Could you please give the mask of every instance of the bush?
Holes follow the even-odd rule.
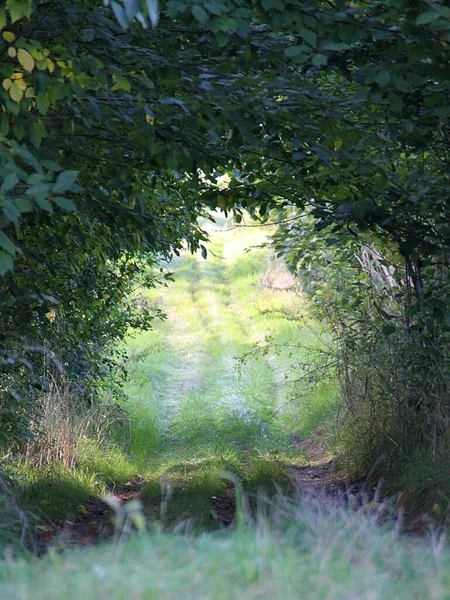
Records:
[[[327,323],[333,333],[329,352],[335,363],[340,386],[342,407],[337,427],[338,447],[345,455],[351,470],[358,475],[372,474],[387,475],[397,490],[404,485],[406,475],[419,454],[429,473],[438,460],[450,469],[449,437],[450,431],[450,372],[447,367],[447,347],[450,340],[445,314],[450,300],[450,277],[448,269],[437,256],[432,267],[423,268],[420,261],[405,260],[393,247],[370,240],[366,244],[363,234],[359,238],[348,236],[341,230],[334,239],[315,229],[308,216],[280,229],[275,238],[276,245],[298,277],[304,291],[310,299],[316,315]],[[410,476],[419,478],[409,489],[423,490],[421,469],[412,469]]]

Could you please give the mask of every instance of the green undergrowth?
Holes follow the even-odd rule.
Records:
[[[61,520],[73,518],[76,513],[83,510],[90,497],[98,495],[105,491],[105,486],[98,481],[95,475],[92,475],[81,469],[71,470],[66,468],[62,465],[54,464],[41,468],[26,469],[18,476],[18,494],[22,507],[31,512],[39,519],[47,520],[48,519]]]
[[[166,456],[162,458],[160,467],[155,469],[147,476],[143,489],[142,497],[150,513],[170,529],[174,529],[180,521],[186,520],[190,528],[196,530],[214,528],[234,519],[234,511],[230,510],[224,515],[218,515],[212,500],[226,496],[228,499],[236,484],[240,485],[252,502],[263,488],[269,494],[282,490],[286,493],[291,491],[291,485],[287,470],[294,464],[306,464],[301,454],[272,452],[246,456],[234,451],[224,451],[217,453],[199,453],[197,457],[185,456],[180,452],[170,458]]]
[[[0,561],[0,597],[10,600],[54,600],[95,598],[109,600],[131,598],[136,600],[184,598],[189,599],[277,599],[340,600],[357,598],[410,600],[447,599],[450,582],[450,551],[437,531],[426,538],[416,539],[399,536],[395,524],[395,515],[389,516],[389,506],[380,506],[374,512],[369,504],[356,511],[334,505],[325,499],[311,498],[289,502],[279,497],[272,501],[260,501],[254,517],[247,518],[244,507],[237,526],[197,536],[165,534],[155,527],[147,534],[136,535],[130,539],[90,549],[80,549],[59,554],[52,552],[42,560],[29,561],[8,558]],[[394,520],[387,526],[380,526],[383,515]]]
[[[450,482],[449,478],[450,450],[447,444],[447,448],[443,447],[435,455],[425,454],[418,449],[412,451],[410,456],[403,456],[397,457],[389,463],[389,457],[385,455],[381,457],[376,466],[382,474],[389,468],[385,486],[388,491],[399,493],[403,505],[410,514],[428,514],[436,521],[450,525]]]
[[[35,521],[34,517],[31,513],[27,513],[19,503],[16,495],[14,492],[14,483],[4,468],[0,468],[0,548],[8,548],[12,549],[16,552],[24,552],[27,547],[32,543]]]
[[[122,485],[137,475],[136,467],[127,456],[123,449],[112,444],[100,444],[93,439],[79,441],[77,447],[77,460],[71,467],[60,460],[53,460],[47,464],[39,466],[26,461],[15,462],[9,468],[14,477],[14,489],[21,507],[31,512],[39,519],[52,519],[60,521],[73,518],[77,512],[84,512],[88,499],[104,494],[109,487]]]

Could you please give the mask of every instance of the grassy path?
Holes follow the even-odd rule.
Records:
[[[199,255],[184,255],[170,265],[175,274],[175,284],[146,293],[146,302],[159,304],[168,315],[167,321],[156,325],[153,331],[141,334],[128,341],[130,383],[127,389],[136,425],[134,429],[134,454],[147,482],[145,496],[156,503],[161,501],[160,485],[163,480],[176,489],[170,499],[173,519],[179,511],[186,516],[186,507],[203,518],[211,513],[210,497],[219,495],[227,485],[222,473],[238,473],[249,489],[285,479],[288,466],[302,463],[303,451],[292,444],[293,435],[306,436],[315,427],[328,419],[334,410],[334,389],[330,383],[309,391],[299,403],[290,400],[304,391],[301,385],[291,383],[302,359],[308,354],[298,346],[317,346],[322,343],[318,325],[309,320],[300,295],[293,288],[294,283],[282,265],[272,259],[267,249],[256,247],[266,240],[266,232],[258,229],[230,229],[225,222],[222,229],[210,224],[212,241],[206,261]]]
[[[213,419],[221,410],[265,413],[276,412],[294,393],[288,382],[302,358],[302,352],[297,349],[293,358],[287,346],[320,344],[315,337],[319,327],[308,322],[306,310],[299,295],[293,289],[275,289],[263,283],[271,268],[268,250],[257,248],[244,252],[253,245],[260,244],[266,237],[260,230],[217,231],[206,262],[198,255],[185,255],[169,266],[175,271],[176,282],[168,287],[149,294],[148,300],[162,306],[169,318],[166,322],[156,326],[155,331],[143,333],[128,342],[131,353],[129,368],[131,382],[127,390],[134,403],[143,405],[150,412],[157,412],[171,424],[175,413],[190,413],[193,419],[208,415]],[[322,393],[323,406],[319,407],[320,401],[313,392],[301,407],[292,405],[290,415],[292,432],[300,430],[305,434],[316,425],[310,418],[314,410],[321,411],[334,392],[330,388]],[[239,358],[253,351],[255,344],[263,343],[267,335],[278,349],[256,352],[240,365]],[[272,270],[272,277],[279,278],[284,285],[288,275],[277,264]],[[317,414],[316,418],[319,422],[325,415]],[[292,421],[294,413],[298,416]]]
[[[220,497],[229,484],[225,478],[237,473],[249,490],[287,480],[287,471],[290,465],[303,463],[303,451],[292,444],[293,436],[305,436],[329,418],[335,409],[335,391],[330,383],[319,386],[296,402],[291,399],[306,391],[299,383],[293,384],[300,370],[300,363],[308,354],[298,346],[316,347],[322,343],[319,325],[308,319],[306,308],[289,275],[282,265],[271,257],[267,249],[259,247],[266,239],[267,231],[258,229],[232,229],[226,221],[221,226],[209,224],[211,237],[207,261],[199,255],[184,255],[169,266],[175,272],[175,283],[147,292],[145,301],[162,307],[169,317],[152,331],[143,333],[128,341],[130,382],[126,391],[131,399],[130,410],[134,417],[133,440],[134,455],[146,482],[144,495],[151,504],[159,505],[167,487],[171,490],[167,523],[196,514],[201,524],[207,526],[215,512],[210,497]]]

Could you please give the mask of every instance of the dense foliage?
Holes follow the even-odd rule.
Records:
[[[383,358],[393,339],[400,339],[395,363],[406,361],[409,389],[393,388],[402,398],[393,414],[398,422],[406,410],[438,440],[445,438],[448,418],[446,345],[448,340],[449,164],[450,9],[441,1],[386,0],[381,2],[240,0],[195,1],[167,0],[156,14],[156,2],[112,1],[109,8],[94,0],[56,1],[8,0],[0,13],[0,68],[2,108],[0,136],[1,201],[0,268],[4,276],[0,312],[6,326],[3,335],[3,368],[11,378],[4,387],[4,409],[16,419],[13,383],[20,373],[27,384],[30,348],[43,347],[42,357],[61,357],[67,371],[80,378],[96,372],[103,350],[136,319],[120,304],[132,286],[142,252],[167,256],[187,241],[194,249],[203,236],[194,223],[203,206],[250,212],[263,219],[290,208],[307,213],[315,233],[321,233],[322,247],[338,250],[329,260],[339,260],[358,273],[350,245],[373,247],[382,261],[394,264],[394,283],[382,305],[374,294],[369,318],[358,319],[357,338],[363,345],[369,322],[377,326],[371,331]],[[282,228],[278,242],[294,264],[312,238],[303,226]],[[344,291],[356,290],[347,306],[359,310],[363,293],[359,284]],[[436,382],[437,373],[444,374],[438,385],[410,394],[418,382]],[[354,312],[340,331],[355,325]],[[369,373],[363,360],[355,372]],[[374,366],[374,373],[386,368],[386,361]],[[388,423],[382,431],[391,436]]]
[[[200,207],[184,194],[181,180],[176,194],[169,191],[174,177],[169,171],[165,177],[162,172],[176,155],[165,143],[156,153],[154,131],[142,97],[152,85],[144,71],[150,49],[138,53],[139,39],[131,45],[121,39],[121,31],[113,16],[80,1],[75,10],[71,2],[37,6],[30,19],[18,20],[10,2],[7,25],[3,18],[2,53],[2,203],[1,263],[3,276],[0,303],[2,323],[2,432],[9,438],[26,426],[31,401],[55,370],[74,380],[80,392],[91,392],[95,386],[110,379],[113,362],[110,349],[129,327],[149,326],[154,311],[128,299],[136,280],[153,285],[147,269],[157,256],[168,258],[187,244],[195,248],[202,235],[195,224]],[[179,108],[168,104],[176,120]],[[126,93],[135,78],[133,94]],[[129,75],[132,61],[137,73]],[[173,125],[169,114],[167,129]]]

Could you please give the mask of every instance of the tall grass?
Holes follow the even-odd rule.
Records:
[[[117,368],[127,370],[126,400],[91,404],[79,399],[67,382],[54,380],[49,392],[40,397],[33,427],[34,436],[27,444],[15,468],[24,504],[47,517],[63,519],[85,505],[90,496],[103,493],[108,486],[121,484],[139,474],[144,478],[144,495],[150,512],[159,507],[165,489],[173,489],[163,522],[169,526],[190,509],[202,527],[211,525],[211,496],[222,494],[227,486],[222,473],[239,473],[247,489],[256,490],[260,485],[273,486],[273,481],[287,482],[289,466],[303,462],[303,450],[292,443],[330,419],[336,408],[337,388],[329,378],[316,385],[308,370],[313,352],[320,351],[327,338],[320,325],[309,317],[308,308],[285,267],[263,244],[267,241],[266,229],[233,229],[227,220],[218,225],[203,223],[212,235],[206,262],[200,255],[183,254],[169,265],[175,276],[175,282],[164,288],[138,290],[140,301],[150,307],[157,306],[169,316],[166,321],[154,323],[154,330],[131,334],[123,344],[129,358]]]
[[[308,308],[282,261],[275,259],[265,244],[268,235],[264,229],[233,229],[226,220],[217,225],[204,223],[212,235],[206,262],[200,255],[183,255],[169,265],[176,281],[165,289],[149,290],[145,300],[151,305],[157,303],[168,316],[167,321],[156,324],[154,330],[136,335],[125,342],[129,357],[126,366],[130,379],[125,390],[129,400],[125,409],[132,418],[131,443],[134,458],[148,483],[145,495],[157,503],[160,497],[158,478],[169,477],[176,496],[194,489],[200,497],[203,480],[209,490],[214,483],[217,494],[225,487],[218,474],[231,454],[249,488],[286,477],[289,465],[301,462],[302,450],[292,445],[293,437],[306,437],[316,427],[330,420],[336,411],[337,389],[330,376],[318,385],[307,373],[312,355],[326,344],[326,332],[308,315]],[[182,467],[175,475],[169,466],[174,463],[184,465],[189,475],[184,476]],[[208,515],[210,507],[206,502],[202,508]]]
[[[115,404],[102,403],[89,405],[77,395],[65,381],[54,380],[48,392],[39,397],[32,427],[33,436],[25,445],[22,451],[9,461],[9,470],[14,476],[18,495],[22,504],[38,516],[49,518],[63,519],[71,516],[91,498],[104,492],[108,484],[125,482],[136,474],[136,468],[126,455],[126,448],[129,423],[122,408]]]
[[[380,241],[370,247],[364,244],[363,237],[342,239],[342,244],[329,245],[305,216],[277,233],[279,247],[294,270],[314,308],[314,313],[328,324],[332,341],[330,347],[341,392],[342,403],[337,430],[339,434],[339,452],[347,458],[347,469],[357,476],[372,475],[377,478],[384,476],[391,491],[401,491],[406,504],[413,510],[448,514],[450,507],[450,485],[446,475],[450,468],[450,449],[449,406],[450,372],[448,368],[448,328],[444,317],[448,304],[447,268],[439,269],[429,265],[423,270],[420,262],[414,264]]]
[[[0,547],[6,550],[24,551],[34,549],[33,525],[35,524],[35,520],[34,515],[24,510],[13,490],[13,483],[8,476],[7,472],[2,469],[0,471]]]
[[[398,535],[395,518],[389,511],[389,506],[365,506],[355,511],[321,498],[298,498],[291,502],[280,497],[269,502],[260,500],[256,518],[249,521],[242,518],[237,528],[196,537],[163,534],[156,528],[148,535],[137,536],[126,542],[94,549],[50,555],[38,564],[31,564],[18,560],[0,562],[0,596],[12,600],[48,600],[69,598],[73,600],[88,598],[111,599],[133,598],[137,600],[151,598],[254,599],[258,598],[323,600],[360,599],[436,600],[448,598],[450,553],[443,537],[436,533],[422,539],[404,538]],[[382,518],[393,519],[391,526],[379,526]]]
[[[410,511],[426,513],[448,521],[450,512],[450,483],[447,475],[450,469],[450,450],[449,405],[450,373],[446,364],[448,335],[441,327],[438,313],[434,314],[425,301],[414,306],[409,272],[399,267],[386,266],[386,261],[375,249],[361,247],[359,258],[359,277],[364,290],[364,302],[361,302],[362,289],[354,285],[354,302],[351,314],[340,313],[341,322],[335,324],[342,395],[345,407],[341,422],[341,446],[348,458],[349,465],[364,474],[370,471],[375,477],[385,476],[390,491],[401,491],[404,503]],[[427,289],[427,297],[432,298],[435,290]],[[445,305],[444,290],[438,304]]]
[[[144,476],[143,499],[146,512],[156,522],[149,535],[137,535],[129,540],[93,549],[49,555],[37,564],[10,557],[0,560],[0,596],[13,600],[76,598],[212,598],[260,598],[330,600],[366,598],[372,600],[448,599],[450,552],[442,534],[431,530],[426,538],[398,535],[403,521],[391,504],[374,499],[363,503],[349,495],[336,501],[324,496],[262,495],[270,482],[282,483],[290,465],[304,462],[299,441],[320,425],[322,437],[336,411],[337,388],[332,377],[336,366],[328,362],[328,334],[312,318],[282,266],[272,260],[266,248],[244,252],[249,243],[261,244],[261,233],[234,231],[229,242],[220,238],[210,249],[210,261],[183,255],[172,265],[179,275],[170,289],[148,292],[148,302],[161,304],[170,317],[154,329],[128,340],[128,402],[121,408],[104,406],[105,412],[79,410],[69,389],[53,388],[51,397],[44,399],[34,441],[30,443],[25,489],[33,491],[35,503],[55,505],[55,496],[64,503],[58,514],[84,501],[81,493],[99,493],[109,482],[118,482],[138,471]],[[442,469],[432,476],[429,463],[415,455],[415,469],[434,482],[446,479]],[[213,528],[219,531],[193,536],[180,534]],[[358,389],[360,375],[353,373],[352,389]],[[235,504],[239,515],[234,525],[224,528],[234,516]],[[436,497],[435,512],[442,510],[442,497]]]

